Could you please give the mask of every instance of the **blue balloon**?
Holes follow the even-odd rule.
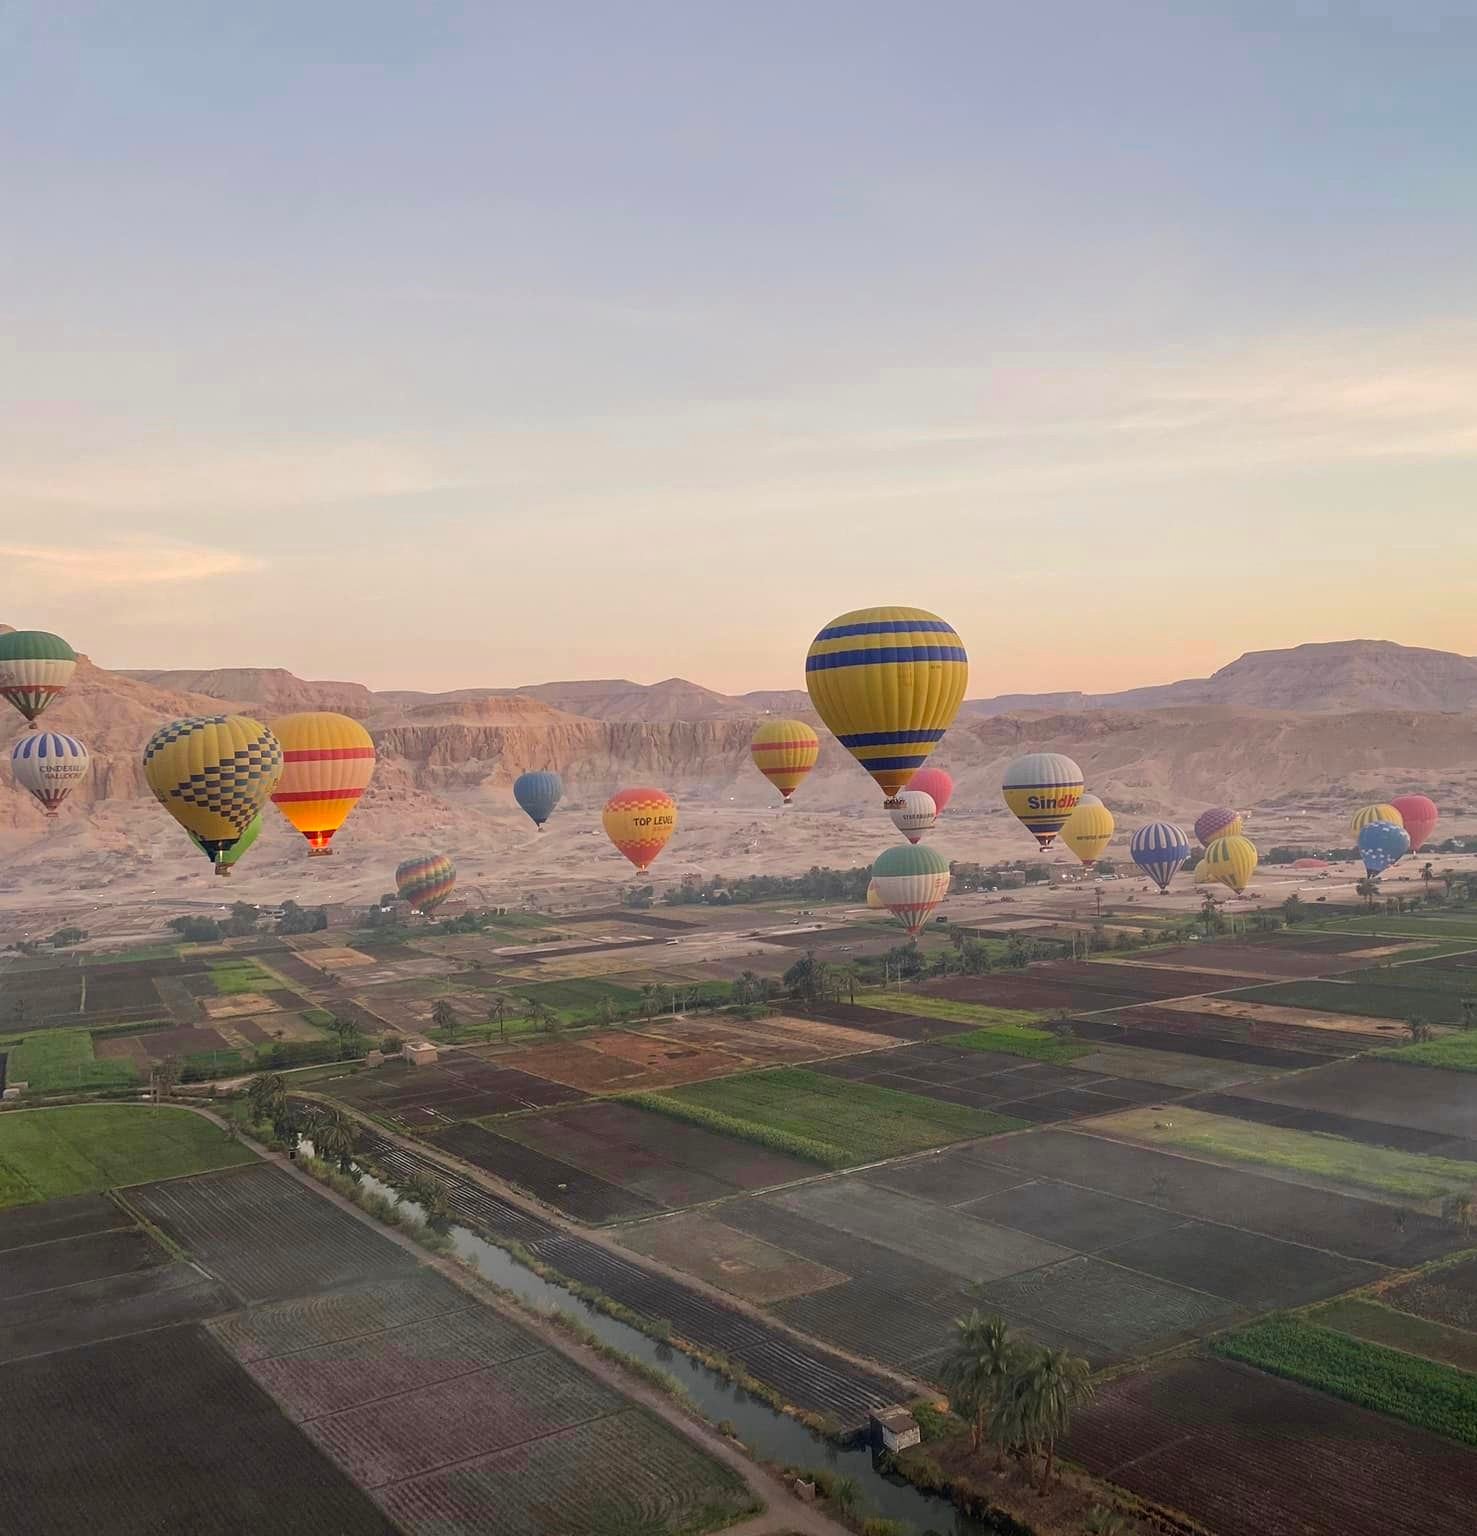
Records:
[[[541,830],[562,797],[563,789],[561,777],[551,770],[522,773],[513,783],[513,795],[518,804]]]
[[[1386,821],[1374,821],[1366,824],[1359,830],[1358,847],[1368,877],[1377,876],[1400,859],[1410,848],[1410,838],[1403,828],[1395,823]]]
[[[1185,832],[1176,825],[1165,822],[1155,822],[1138,829],[1132,836],[1130,850],[1132,861],[1157,883],[1161,893],[1167,891],[1171,879],[1191,855],[1191,844]]]

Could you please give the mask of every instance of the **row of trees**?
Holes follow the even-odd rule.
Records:
[[[996,1471],[1003,1470],[1008,1453],[1023,1457],[1029,1475],[1036,1460],[1040,1461],[1040,1491],[1045,1495],[1054,1469],[1056,1443],[1067,1434],[1072,1412],[1094,1396],[1088,1363],[1064,1350],[1033,1346],[1016,1340],[1000,1315],[984,1316],[977,1309],[955,1322],[955,1341],[940,1373],[954,1412],[968,1423],[972,1449],[977,1455],[988,1441],[996,1450]]]

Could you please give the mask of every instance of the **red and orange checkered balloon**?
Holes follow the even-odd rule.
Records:
[[[603,825],[613,844],[640,870],[644,871],[660,854],[674,833],[677,823],[677,803],[666,790],[647,787],[634,787],[620,791],[607,802],[603,814]]]

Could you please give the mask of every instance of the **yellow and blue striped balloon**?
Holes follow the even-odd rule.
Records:
[[[895,797],[938,744],[956,714],[968,682],[968,659],[959,637],[948,622],[925,610],[908,607],[877,607],[844,613],[823,628],[811,645],[806,660],[806,684],[816,712],[841,743],[873,777],[888,798]]]

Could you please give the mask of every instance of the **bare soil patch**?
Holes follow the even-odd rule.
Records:
[[[728,1292],[755,1303],[777,1302],[845,1283],[848,1275],[809,1261],[728,1226],[704,1212],[690,1212],[668,1219],[641,1222],[620,1232],[619,1239],[624,1247],[696,1276]]]

